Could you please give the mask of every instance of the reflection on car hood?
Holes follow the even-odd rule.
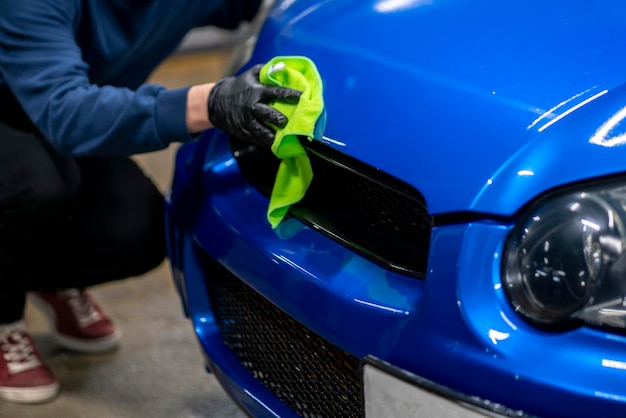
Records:
[[[591,144],[589,139],[626,104],[626,93],[621,87],[626,77],[626,57],[621,48],[626,35],[625,4],[611,0],[554,2],[538,0],[511,1],[366,0],[284,1],[276,3],[262,32],[251,63],[262,62],[276,55],[308,55],[316,62],[324,80],[328,117],[326,140],[332,146],[412,184],[424,194],[431,213],[471,210],[507,216],[538,194],[563,184],[626,170],[626,147]]]

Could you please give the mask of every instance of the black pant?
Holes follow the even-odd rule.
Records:
[[[160,264],[165,256],[162,196],[151,181],[130,158],[69,158],[60,156],[29,124],[15,122],[19,119],[7,117],[6,112],[0,118],[0,324],[22,319],[26,292],[38,289],[47,290],[72,287],[83,287],[142,274]]]

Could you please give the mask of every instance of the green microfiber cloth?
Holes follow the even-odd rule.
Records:
[[[325,125],[325,111],[323,97],[323,85],[319,72],[311,59],[301,56],[280,56],[272,59],[263,66],[259,75],[261,83],[268,85],[273,85],[287,87],[302,91],[298,104],[289,104],[281,102],[273,102],[269,104],[284,114],[288,119],[287,126],[277,129],[274,141],[271,148],[273,153],[281,160],[271,195],[267,214],[267,218],[274,230],[286,215],[291,205],[300,201],[304,196],[313,178],[313,174],[310,162],[305,150],[297,137],[305,137],[310,141],[316,138],[321,139]]]

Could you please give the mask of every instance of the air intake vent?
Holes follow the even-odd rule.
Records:
[[[290,214],[386,268],[421,278],[425,276],[432,222],[432,218],[428,214],[425,201],[421,194],[411,186],[374,168],[346,156],[318,142],[305,143],[314,173],[313,181],[303,201],[291,207]],[[270,196],[279,161],[270,151],[232,140],[233,151],[242,172],[251,184],[266,196]]]
[[[349,418],[362,416],[362,393],[359,360],[325,340],[287,315],[233,275],[216,261],[207,258],[205,262],[207,285],[214,316],[224,342],[248,371],[288,406],[304,418],[344,417]]]

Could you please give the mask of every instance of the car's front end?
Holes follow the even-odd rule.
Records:
[[[620,417],[626,412],[626,312],[623,305],[626,292],[626,149],[620,123],[626,115],[626,59],[618,50],[626,25],[620,17],[624,7],[609,1],[548,4],[538,1],[507,3],[496,1],[284,1],[278,1],[270,10],[247,66],[281,55],[307,55],[316,62],[325,84],[327,126],[324,137],[306,145],[315,178],[305,197],[274,231],[265,217],[278,160],[271,153],[216,131],[206,133],[198,142],[181,147],[167,207],[169,253],[176,282],[210,368],[237,402],[252,416],[473,416]]]

